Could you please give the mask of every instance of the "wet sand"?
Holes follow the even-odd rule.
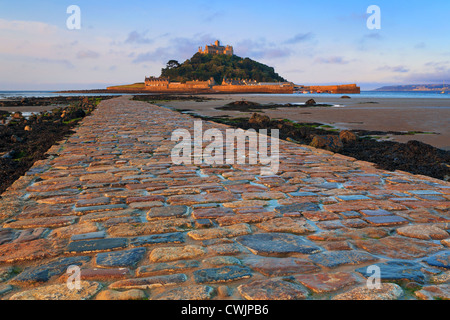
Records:
[[[327,104],[340,105],[341,107],[282,108],[274,110],[261,110],[260,112],[265,114],[274,119],[287,119],[299,122],[315,122],[330,125],[338,129],[419,132],[432,132],[435,134],[418,134],[403,136],[386,136],[386,138],[400,142],[406,142],[412,140],[417,140],[445,150],[450,150],[450,99],[406,99],[378,98],[362,98],[342,99],[338,97],[323,95],[317,95],[312,98],[319,104]],[[214,109],[234,101],[246,100],[263,104],[276,103],[284,104],[289,103],[305,103],[312,96],[294,95],[204,95],[211,98],[222,99],[202,102],[188,101],[175,101],[167,102],[166,105],[178,109],[188,109],[205,116],[221,116],[226,115],[234,117],[244,117],[251,116],[252,112],[227,111]]]

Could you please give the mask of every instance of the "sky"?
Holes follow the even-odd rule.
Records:
[[[198,48],[219,39],[222,44],[233,45],[236,55],[253,59],[271,66],[283,77],[297,85],[358,83],[365,91],[386,85],[450,83],[450,0],[419,1],[415,0],[370,0],[313,1],[293,0],[276,1],[256,0],[199,1],[107,0],[18,0],[12,1],[0,0],[0,90],[39,90],[94,89],[115,85],[143,82],[146,76],[158,76],[168,60],[173,59],[183,62],[197,52]],[[80,29],[71,30],[66,26],[72,15],[66,10],[71,4],[80,7]],[[369,29],[366,21],[373,16],[366,11],[371,4],[380,7],[380,29]]]

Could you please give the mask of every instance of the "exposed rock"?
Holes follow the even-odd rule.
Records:
[[[357,135],[352,132],[348,130],[344,130],[342,131],[341,131],[339,136],[342,142],[344,143],[348,143],[353,142],[357,140]]]
[[[306,101],[305,104],[307,106],[315,106],[317,104],[315,100],[314,99],[310,99]]]
[[[250,117],[249,124],[250,124],[258,126],[262,128],[267,128],[271,121],[270,117],[266,116],[256,113],[254,113],[251,118]]]
[[[326,150],[334,152],[338,152],[342,150],[344,146],[343,145],[342,141],[340,140],[339,136],[333,135],[318,135],[314,136],[310,145],[311,146],[315,148],[325,149]]]

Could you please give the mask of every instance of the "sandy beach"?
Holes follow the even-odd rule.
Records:
[[[406,142],[412,140],[417,140],[445,150],[450,150],[450,131],[449,127],[450,111],[450,99],[411,99],[373,98],[359,98],[343,99],[339,97],[324,95],[317,95],[312,98],[319,104],[325,104],[340,105],[338,107],[282,108],[274,110],[260,110],[270,117],[276,119],[287,119],[299,122],[315,122],[329,125],[339,129],[390,131],[426,132],[435,134],[418,134],[402,136],[389,136],[385,137],[400,142]],[[244,117],[251,116],[252,112],[248,113],[236,111],[215,110],[233,101],[246,100],[263,104],[276,103],[280,104],[293,103],[304,103],[312,96],[294,95],[206,95],[205,96],[221,100],[212,100],[203,102],[187,101],[170,101],[164,105],[179,109],[187,109],[199,114],[207,116],[221,116],[226,115],[234,117]]]

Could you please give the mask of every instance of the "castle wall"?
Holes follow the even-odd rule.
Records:
[[[306,87],[311,91],[316,91],[327,92],[337,94],[359,94],[360,92],[360,87],[359,87],[355,84],[351,84],[347,85],[343,85],[325,86],[312,86]]]

